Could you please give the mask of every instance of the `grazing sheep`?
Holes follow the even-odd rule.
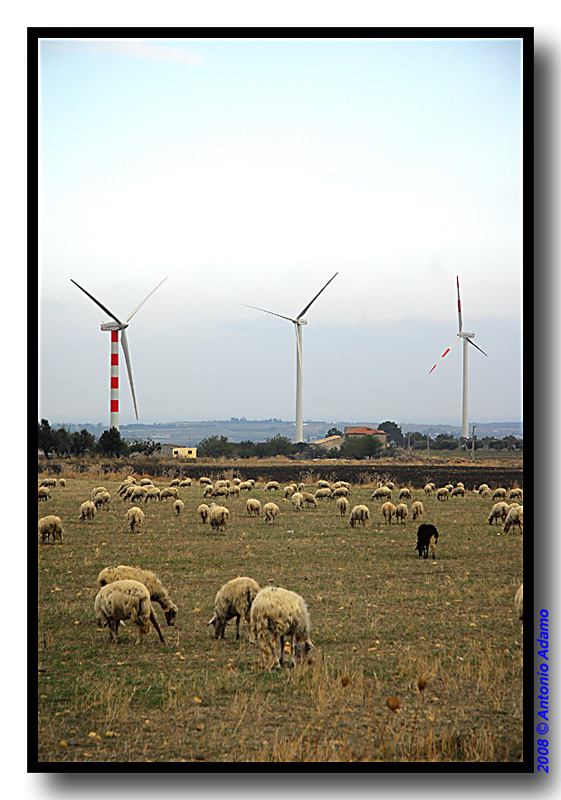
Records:
[[[152,487],[148,487],[144,497],[145,504],[152,500],[158,502],[160,499],[161,490],[153,485]]]
[[[204,476],[199,479],[199,484],[202,485],[211,485],[212,487],[212,481],[207,477]]]
[[[94,501],[97,494],[107,491],[105,487],[99,486],[101,487],[97,487],[92,490],[91,497],[92,501]]]
[[[99,628],[105,623],[109,627],[110,641],[119,643],[118,630],[121,621],[131,619],[138,627],[138,637],[137,644],[141,643],[143,635],[149,634],[151,621],[162,642],[165,642],[152,608],[149,591],[143,583],[135,580],[119,580],[102,587],[96,596],[94,603],[94,608],[98,621]]]
[[[421,518],[424,512],[423,502],[419,501],[414,501],[412,507],[412,520],[415,521]]]
[[[490,491],[490,487],[485,483],[484,483],[480,485],[478,489],[478,493],[481,494],[485,491]]]
[[[217,488],[225,488],[229,489],[230,487],[230,481],[227,479],[220,479],[215,482],[214,486],[215,490]]]
[[[480,496],[484,498],[487,498],[491,497],[491,490],[487,488],[488,489],[484,489],[480,492]]]
[[[387,501],[382,505],[381,509],[384,519],[387,524],[391,524],[392,518],[396,512],[396,506],[389,501]]]
[[[41,535],[41,543],[48,542],[50,537],[52,537],[53,546],[57,538],[62,544],[63,538],[62,522],[59,516],[50,515],[45,517],[40,518],[38,524],[38,533]]]
[[[377,487],[372,494],[370,498],[372,500],[376,499],[383,500],[386,498],[387,494],[385,490],[385,487]],[[391,491],[390,494],[391,496]]]
[[[348,497],[350,493],[350,489],[346,486],[338,486],[332,490],[332,494],[330,495],[334,498],[342,497]]]
[[[349,506],[349,502],[347,498],[343,497],[338,497],[336,503],[337,507],[339,510],[341,516],[346,516]]]
[[[296,511],[302,510],[304,500],[303,496],[301,492],[296,492],[292,494],[290,499],[293,506]]]
[[[209,497],[227,497],[230,491],[228,486],[215,486],[210,493]]]
[[[412,498],[410,489],[406,487],[405,487],[401,489],[400,489],[398,497],[399,500],[407,499],[411,500]]]
[[[210,510],[209,506],[205,504],[200,504],[197,510],[198,517],[201,517],[201,521],[204,525],[207,522]]]
[[[301,494],[302,494],[303,502],[305,506],[310,505],[317,509],[317,501],[313,494],[306,491],[302,491]]]
[[[449,499],[449,491],[447,487],[442,487],[438,489],[436,493],[436,497],[437,501],[445,501]]]
[[[454,488],[452,484],[448,484],[444,487],[448,490],[449,494],[452,492],[453,488]]]
[[[50,488],[51,487],[56,487],[57,483],[56,479],[50,478],[46,478],[48,479],[43,479],[38,486]]]
[[[239,497],[240,493],[239,486],[235,484],[231,486],[230,485],[228,492],[230,496],[234,496]]]
[[[329,498],[330,500],[332,497],[332,490],[327,487],[321,487],[323,488],[318,488],[314,494],[314,496],[317,500]],[[339,498],[344,495],[338,495]]]
[[[87,520],[93,523],[96,511],[95,504],[91,501],[85,501],[80,508],[80,512],[79,521],[85,521]]]
[[[96,494],[93,501],[96,509],[98,511],[102,508],[109,512],[109,505],[111,497],[109,493],[104,490]]]
[[[211,505],[209,515],[209,523],[212,530],[218,533],[224,530],[229,519],[230,512],[226,507],[214,505]]]
[[[214,614],[208,624],[213,625],[215,638],[225,638],[225,627],[228,621],[235,616],[236,622],[236,641],[240,638],[239,632],[241,616],[245,619],[250,629],[250,642],[254,641],[251,631],[250,620],[250,613],[252,604],[255,597],[260,590],[259,584],[250,577],[237,577],[224,584],[218,591],[215,598]]]
[[[491,525],[495,520],[497,525],[499,520],[505,520],[508,512],[508,507],[505,501],[501,501],[495,504],[494,504],[488,517],[488,523]]]
[[[321,479],[317,481],[318,490],[319,489],[324,488],[331,489],[331,487],[328,481],[326,480]]]
[[[517,488],[512,488],[509,493],[509,500],[519,499],[522,500],[523,498],[523,491],[521,488],[515,487]]]
[[[189,478],[185,478],[187,479],[183,479],[179,484],[179,488],[186,488],[191,487],[193,481]]]
[[[264,515],[264,519],[265,523],[274,523],[276,515],[279,513],[279,508],[274,502],[270,502],[265,504],[263,508]]]
[[[288,499],[296,492],[297,488],[295,484],[291,484],[284,487],[284,499]]]
[[[235,485],[239,486],[240,482],[241,484],[241,480],[239,477],[235,477],[232,479],[232,483]]]
[[[152,479],[146,477],[142,479],[141,478],[139,486],[142,486],[140,487],[153,485],[153,483]]]
[[[502,488],[499,488],[495,489],[492,495],[492,500],[505,499],[506,499],[506,489],[501,487]]]
[[[296,659],[304,658],[313,646],[310,639],[310,620],[307,606],[303,598],[294,592],[278,587],[265,587],[258,592],[253,601],[250,616],[250,624],[252,636],[258,643],[261,650],[264,668],[279,669],[283,663],[284,647],[284,638],[289,636],[291,641],[291,652]],[[277,651],[277,642],[280,638],[280,652]]]
[[[266,483],[265,488],[264,486],[265,491],[280,491],[280,484],[276,481],[273,480]]]
[[[108,567],[101,570],[98,576],[97,584],[99,589],[106,585],[122,580],[134,580],[140,582],[148,589],[151,601],[156,602],[160,605],[164,613],[168,627],[174,625],[178,609],[177,605],[171,600],[168,590],[163,585],[159,579],[153,572],[136,567],[125,565],[120,565],[116,567]]]
[[[125,515],[125,519],[126,519],[129,525],[131,532],[134,533],[141,528],[145,518],[144,512],[137,506],[134,506],[129,509]]]
[[[38,501],[47,501],[51,496],[47,487],[38,487]]]
[[[360,504],[353,507],[350,514],[349,523],[353,528],[360,522],[364,528],[367,524],[370,514],[368,507],[365,505]]]
[[[435,559],[436,545],[438,538],[438,532],[435,526],[431,524],[421,523],[417,532],[417,542],[415,550],[417,550],[420,557],[428,558],[429,545],[431,550],[433,559]]]
[[[427,496],[431,496],[433,491],[435,491],[436,488],[434,483],[430,482],[424,486],[424,491]]]
[[[459,486],[455,486],[457,487],[453,488],[450,494],[450,497],[455,497],[459,496],[464,497],[465,493],[465,491],[464,487]]]
[[[523,530],[523,506],[519,506],[509,510],[503,527],[503,531],[508,533],[511,527],[517,526],[522,534]]]
[[[396,522],[398,525],[400,521],[404,524],[408,513],[408,509],[406,503],[401,503],[396,506],[395,510]]]
[[[136,485],[136,480],[131,476],[127,476],[121,483],[118,488],[117,492],[120,496],[125,495],[124,494],[129,487]]]
[[[180,484],[180,480],[177,478],[175,478],[171,480],[169,484],[170,487],[178,487]]]
[[[253,483],[252,482],[248,480],[249,481],[242,481],[239,485],[240,492],[243,491],[251,491],[253,487]]]
[[[66,480],[62,478],[60,479],[59,480],[59,485],[62,487],[66,487]]]
[[[138,501],[142,501],[145,497],[148,491],[147,484],[142,486],[135,486],[129,494],[128,489],[125,494],[124,499],[128,499],[132,502]]]
[[[514,605],[516,614],[519,620],[523,623],[523,583],[521,583],[516,592],[514,600]]]
[[[123,501],[124,502],[125,502],[130,499],[132,494],[136,489],[137,488],[136,484],[129,484],[124,490],[121,494]]]
[[[161,501],[167,498],[173,498],[174,500],[178,499],[178,491],[176,487],[169,487],[165,488],[160,491],[160,501]]]
[[[184,502],[180,499],[178,499],[174,501],[174,510],[177,515],[179,515],[183,512],[185,507]]]
[[[246,509],[249,516],[259,516],[261,512],[261,505],[260,501],[254,498],[249,498],[246,503]]]

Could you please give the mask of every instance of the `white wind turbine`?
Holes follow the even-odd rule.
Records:
[[[459,331],[454,341],[450,347],[445,350],[441,357],[444,358],[457,343],[461,339],[463,339],[463,377],[462,400],[462,437],[466,439],[469,438],[468,416],[468,343],[472,345],[485,355],[488,356],[481,348],[472,341],[475,335],[474,333],[470,333],[462,331],[462,315],[460,297],[459,278],[457,275],[458,318],[459,320]],[[436,368],[437,364],[435,364],[430,371],[429,374]]]
[[[286,319],[293,323],[295,327],[297,351],[296,403],[295,436],[295,442],[304,442],[303,431],[302,398],[303,373],[302,371],[302,326],[307,325],[307,321],[303,317],[310,307],[336,276],[339,272],[336,272],[323,287],[304,308],[296,318],[293,318],[260,308],[243,304],[248,307]]]
[[[71,278],[72,282],[115,321],[101,324],[101,331],[111,331],[110,394],[110,428],[119,428],[119,365],[118,342],[118,332],[121,331],[121,344],[125,358],[136,418],[138,421],[138,413],[133,381],[129,349],[125,330],[128,326],[131,319],[157,289],[168,278],[164,278],[141,302],[123,322],[99,301],[75,281]]]

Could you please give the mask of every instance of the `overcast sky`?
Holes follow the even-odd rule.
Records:
[[[40,389],[38,417],[54,422],[109,422],[109,334],[99,329],[109,318],[69,280],[76,280],[119,318],[125,318],[164,277],[168,279],[135,315],[127,331],[140,422],[239,417],[294,419],[296,358],[294,327],[290,322],[243,306],[248,303],[293,318],[335,273],[339,273],[305,315],[309,325],[303,329],[304,419],[461,423],[462,344],[439,360],[458,332],[456,274],[460,279],[464,331],[475,332],[475,341],[488,355],[469,347],[469,422],[521,421],[522,326],[521,207],[521,81],[523,54],[519,40],[321,39],[108,39],[100,40],[43,40],[40,50]],[[121,355],[121,425],[136,421]]]

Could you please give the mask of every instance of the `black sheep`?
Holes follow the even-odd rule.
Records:
[[[429,544],[431,549],[433,558],[435,558],[436,543],[438,539],[438,532],[435,526],[431,524],[423,523],[419,526],[417,533],[417,543],[415,548],[418,552],[420,557],[428,558]]]

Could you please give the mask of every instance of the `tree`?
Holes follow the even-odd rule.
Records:
[[[80,430],[82,431],[71,433],[71,451],[73,455],[82,456],[95,450],[96,442],[95,436],[85,429]]]
[[[265,456],[288,455],[293,451],[294,446],[290,439],[287,437],[278,434],[272,437],[268,437],[265,441]]]
[[[128,446],[126,442],[122,437],[118,429],[112,426],[110,429],[103,432],[99,438],[97,448],[101,454],[105,456],[117,458],[127,454],[128,450]]]
[[[334,427],[333,427],[328,430],[326,434],[326,438],[330,437],[331,436],[341,436],[344,434],[340,430]]]
[[[224,436],[219,436],[213,435],[213,436],[202,439],[199,443],[197,450],[199,456],[215,458],[230,456],[234,450],[234,445]]]
[[[395,445],[402,445],[404,439],[401,428],[395,422],[391,421],[386,421],[381,423],[376,427],[380,430],[384,431],[388,436],[388,443]]]
[[[143,454],[149,456],[156,452],[161,452],[161,445],[159,442],[155,442],[151,440],[145,440],[133,439],[128,445],[128,453],[130,454],[134,452]]]
[[[41,421],[38,425],[38,449],[42,449],[47,459],[50,457],[50,453],[55,451],[55,441],[53,431],[47,419],[41,419]]]
[[[375,456],[380,452],[383,446],[379,438],[373,435],[365,435],[363,436],[355,436],[347,437],[339,449],[340,456],[344,458],[351,458],[358,459]]]

